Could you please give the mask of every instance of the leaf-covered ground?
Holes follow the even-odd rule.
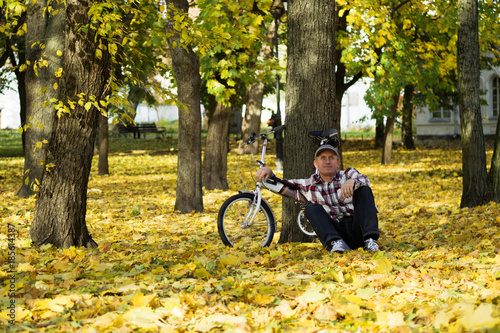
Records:
[[[344,163],[356,167],[370,177],[380,213],[381,245],[383,251],[373,254],[359,250],[344,254],[328,254],[318,243],[300,244],[277,244],[278,233],[272,246],[265,248],[228,248],[223,246],[217,233],[216,222],[218,210],[225,199],[242,187],[236,171],[237,156],[234,150],[229,158],[231,191],[204,191],[205,212],[182,215],[174,211],[176,179],[176,155],[167,149],[158,154],[152,151],[110,155],[111,176],[98,176],[94,168],[89,186],[87,224],[99,247],[95,249],[56,249],[50,246],[32,247],[26,237],[33,214],[34,199],[21,199],[14,196],[21,180],[22,158],[4,158],[0,159],[0,217],[2,221],[0,271],[2,284],[0,326],[12,331],[37,332],[207,332],[211,331],[244,332],[258,331],[275,332],[500,332],[500,205],[493,203],[472,209],[460,209],[461,185],[461,151],[456,149],[418,149],[414,151],[394,150],[392,166],[380,166],[380,151],[345,148]],[[11,272],[8,257],[8,223],[15,227],[15,269]],[[15,283],[15,325],[11,325],[9,287]],[[276,215],[280,216],[280,197],[265,193]]]

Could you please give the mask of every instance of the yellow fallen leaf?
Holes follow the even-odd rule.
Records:
[[[500,317],[492,317],[495,308],[492,304],[489,303],[485,304],[481,304],[472,312],[466,312],[463,316],[458,319],[461,324],[468,330],[477,329],[487,329],[492,328],[500,324]]]
[[[384,257],[383,258],[377,259],[373,261],[374,265],[375,265],[374,272],[378,274],[389,274],[392,270],[393,269],[392,264],[388,258]]]
[[[93,326],[101,328],[110,328],[114,326],[115,320],[118,316],[118,314],[113,312],[109,312],[96,318],[93,324]]]
[[[240,262],[240,261],[238,256],[229,254],[230,255],[223,255],[220,257],[219,258],[219,263],[223,266],[233,265],[234,266],[238,265]]]
[[[450,321],[454,316],[451,312],[449,312],[442,310],[436,314],[435,318],[433,322],[433,326],[437,329],[439,329],[444,328],[448,326]]]
[[[142,293],[138,293],[132,298],[132,302],[133,306],[138,307],[147,307],[152,306],[155,299],[157,295],[155,294],[149,294],[145,295]]]
[[[162,266],[160,266],[156,268],[151,271],[151,274],[155,274],[155,275],[164,273],[165,271],[164,267]]]
[[[323,300],[327,297],[324,293],[320,293],[323,288],[320,284],[320,286],[313,287],[308,289],[307,290],[299,299],[300,302],[308,303],[312,303],[319,302]]]
[[[210,277],[210,273],[204,268],[202,267],[197,269],[196,269],[193,274],[194,277],[199,278],[206,278]]]
[[[274,302],[275,298],[273,297],[275,296],[267,295],[256,294],[252,301],[256,304],[259,305],[263,306],[268,305]]]
[[[128,323],[136,327],[146,330],[158,330],[162,327],[167,326],[159,314],[155,313],[155,311],[149,308],[141,307],[143,308],[138,308],[132,309],[123,314],[123,320]]]

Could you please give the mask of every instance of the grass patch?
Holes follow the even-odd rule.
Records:
[[[9,129],[0,130],[0,157],[10,157],[23,156],[22,140],[22,136],[17,130]]]

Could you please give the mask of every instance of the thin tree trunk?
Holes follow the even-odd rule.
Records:
[[[458,86],[462,149],[463,189],[460,207],[473,207],[483,204],[487,188],[487,179],[486,158],[480,107],[480,63],[478,28],[478,5],[477,0],[458,0],[459,23],[458,28],[457,57]]]
[[[169,38],[169,42],[173,65],[174,72],[178,86],[178,97],[181,104],[179,111],[178,157],[177,168],[177,183],[175,209],[183,213],[189,213],[193,211],[199,212],[203,211],[202,177],[201,138],[201,116],[200,95],[201,79],[199,71],[199,60],[197,56],[193,51],[189,44],[186,48],[180,47],[180,36],[176,33],[173,37]],[[187,14],[189,8],[189,4],[187,0],[175,0],[166,2],[174,4],[175,8]],[[174,41],[179,47],[173,47]],[[169,25],[166,30],[170,30]]]
[[[385,126],[384,122],[384,118],[380,116],[376,118],[375,137],[375,148],[381,148],[384,146]]]
[[[108,121],[108,117],[101,114],[99,116],[99,128],[98,133],[99,137],[98,142],[99,147],[98,170],[98,175],[108,175],[109,173],[108,153],[109,143],[109,134]]]
[[[402,126],[401,130],[403,147],[406,149],[411,150],[415,149],[415,146],[413,138],[413,132],[412,128],[413,124],[413,112],[414,106],[413,102],[414,92],[414,87],[411,83],[405,87],[404,92],[404,98],[402,116]]]
[[[485,202],[493,201],[500,202],[500,121],[497,121],[496,136],[494,146],[494,150],[492,158],[490,171],[488,175],[487,192],[485,198]]]
[[[246,105],[245,116],[243,120],[241,133],[240,148],[242,147],[242,143],[253,133],[259,134],[260,130],[261,122],[261,117],[262,105],[264,90],[264,85],[261,81],[250,86],[246,90]],[[254,152],[258,145],[258,141],[254,145]]]
[[[246,88],[246,107],[245,116],[242,123],[241,136],[239,147],[242,148],[245,141],[251,134],[253,132],[258,134],[260,132],[261,122],[262,104],[264,93],[264,85],[262,81],[259,81]],[[273,57],[273,49],[275,45],[275,38],[276,20],[274,20],[269,24],[269,29],[264,42],[260,51],[260,57],[269,60]],[[281,0],[274,0],[271,12],[275,10],[284,10]],[[256,142],[253,147],[255,152],[258,146],[258,142]],[[242,153],[241,149],[238,153]]]
[[[203,164],[204,165],[203,180],[204,187],[208,190],[218,189],[225,190],[229,188],[227,180],[227,160],[229,136],[229,123],[231,115],[231,107],[223,105],[222,103],[217,103],[214,112],[210,115],[208,123],[208,128],[204,159]]]
[[[49,243],[61,248],[75,246],[96,247],[97,245],[90,235],[85,222],[87,203],[87,189],[98,125],[99,110],[93,106],[88,110],[82,105],[76,103],[70,114],[54,115],[53,127],[46,150],[47,170],[44,174],[43,181],[36,201],[34,217],[30,231],[30,236],[36,246]],[[95,41],[95,31],[91,28],[87,32],[73,28],[91,23],[87,13],[93,4],[90,0],[67,0],[65,10],[66,16],[64,29],[57,32],[64,35],[65,41],[62,59],[63,74],[59,82],[58,99],[62,101],[70,100],[77,102],[81,96],[95,96],[98,101],[106,99],[105,90],[109,79],[110,63],[108,54],[104,52],[101,59],[96,58],[97,43]]]
[[[287,129],[284,136],[286,140],[284,147],[284,178],[307,178],[314,172],[313,159],[318,142],[308,137],[309,131],[333,128],[340,130],[340,118],[334,105],[335,95],[335,23],[336,17],[334,1],[312,0],[293,0],[288,3],[288,38],[287,45],[288,61],[287,65],[286,108]],[[299,207],[291,199],[283,199],[283,219],[279,243],[313,240],[301,232],[296,222]]]
[[[27,197],[35,194],[42,181],[44,168],[40,161],[45,161],[45,143],[40,147],[42,143],[47,141],[51,133],[54,112],[52,105],[48,103],[49,99],[58,97],[56,91],[51,87],[57,82],[54,74],[61,66],[62,58],[57,56],[55,52],[46,52],[46,50],[62,50],[64,46],[64,36],[61,32],[64,28],[64,11],[59,11],[57,15],[50,14],[42,9],[47,5],[47,1],[37,1],[29,4],[27,9],[26,60],[33,64],[43,59],[48,60],[48,67],[39,68],[36,74],[30,65],[25,75],[26,84],[25,95],[26,108],[24,118],[21,112],[22,125],[25,129],[24,134],[24,170],[22,184],[16,196]],[[54,9],[61,9],[62,5],[54,4]],[[41,40],[45,48],[41,47]]]
[[[20,107],[20,116],[21,124],[26,124],[26,71],[21,71],[19,64],[26,64],[26,36],[19,36],[15,35],[10,38],[12,38],[12,42],[18,50],[17,54],[17,58],[10,45],[6,45],[9,49],[8,52],[11,64],[14,68],[14,72],[17,80],[17,85],[19,97]],[[26,24],[27,12],[25,11],[22,15],[19,21],[17,25]],[[23,130],[22,136],[22,140],[23,154],[24,156],[25,144],[25,132]],[[1,67],[5,66],[5,62],[1,63]]]
[[[399,99],[399,93],[393,97],[394,104],[391,107],[391,115],[387,118],[385,128],[384,139],[384,143],[382,157],[382,165],[390,165],[392,157],[393,135],[394,127],[397,114],[398,105]]]

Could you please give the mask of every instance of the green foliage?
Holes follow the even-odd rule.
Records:
[[[386,0],[352,1],[340,0],[339,15],[346,15],[348,30],[338,34],[338,41],[343,51],[341,61],[346,64],[349,73],[363,71],[365,75],[374,79],[368,94],[367,101],[375,113],[386,114],[393,102],[391,96],[396,94],[409,84],[414,84],[416,92],[414,102],[418,104],[429,104],[431,109],[448,102],[456,93],[456,52],[457,30],[457,1],[438,0],[419,2],[413,2]],[[500,31],[498,23],[499,11],[498,4],[493,1],[480,1],[480,36],[483,67],[492,62],[491,53],[498,53]]]
[[[200,52],[200,62],[202,77],[208,93],[215,96],[217,102],[229,104],[232,96],[238,93],[238,87],[240,83],[245,87],[257,81],[268,81],[273,79],[271,74],[277,65],[274,61],[259,57],[259,53],[267,42],[265,36],[272,21],[272,17],[269,12],[272,1],[267,0],[253,1],[245,1],[237,2],[229,0],[222,1],[204,0],[197,3],[201,12],[197,20],[200,29],[213,43],[210,48]]]

